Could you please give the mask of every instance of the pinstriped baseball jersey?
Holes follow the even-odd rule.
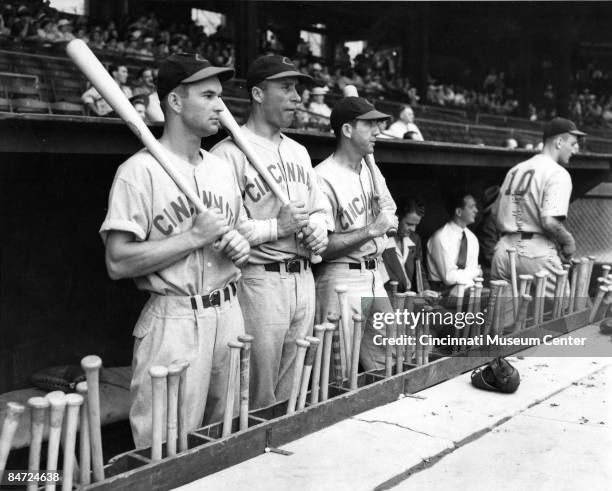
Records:
[[[326,201],[317,185],[315,176],[307,149],[282,133],[280,144],[276,144],[253,133],[246,126],[242,126],[243,133],[251,143],[272,176],[279,184],[290,200],[300,200],[306,203],[311,219],[327,229],[329,226],[325,207]],[[250,165],[246,157],[229,137],[216,145],[210,152],[233,164],[248,215],[252,218],[258,220],[277,216],[281,207],[281,203],[254,167]],[[309,258],[310,251],[297,240],[294,234],[252,247],[249,262],[255,264],[262,264],[281,261],[297,257]]]
[[[188,231],[192,226],[195,210],[186,197],[147,150],[143,149],[131,157],[118,168],[110,193],[108,212],[99,232],[105,242],[109,232],[113,230],[131,232],[138,241],[156,241]],[[173,158],[173,166],[182,175],[208,208],[218,208],[224,213],[230,225],[235,227],[246,237],[267,240],[270,223],[248,221],[232,167],[227,163],[205,151],[200,151],[203,159],[198,165],[193,165],[178,158]],[[160,271],[135,279],[138,288],[143,290],[162,295],[189,295],[204,294],[225,286],[228,282],[239,279],[240,271],[223,253],[210,246],[193,252]]]
[[[507,174],[501,188],[497,217],[498,229],[503,233],[521,232],[546,233],[541,225],[541,217],[548,216],[567,216],[572,187],[571,178],[567,170],[546,155],[538,154],[528,160],[515,165]]]
[[[334,231],[338,233],[345,233],[360,229],[373,222],[376,218],[373,207],[374,195],[372,177],[366,164],[362,160],[361,169],[359,173],[336,162],[332,155],[315,167],[319,185],[328,201],[334,221]],[[345,256],[327,261],[343,263],[350,262],[358,262],[364,259],[380,257],[386,248],[387,236],[380,236],[365,243]],[[376,178],[383,195],[391,197],[384,178],[380,170],[376,167]]]

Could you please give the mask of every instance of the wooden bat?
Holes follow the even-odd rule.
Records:
[[[83,403],[80,409],[80,420],[79,443],[79,482],[82,486],[91,483],[91,450],[89,434],[89,426],[87,400],[87,382],[79,382],[76,387],[77,392],[83,397]]]
[[[168,370],[165,366],[157,365],[149,367],[149,374],[151,378],[152,388],[152,410],[151,461],[158,461],[162,459],[163,434],[164,400],[164,393],[166,389],[166,382],[168,374]]]
[[[313,366],[311,389],[311,395],[310,404],[312,405],[318,403],[319,399],[321,372],[321,366],[323,355],[323,348],[325,332],[326,330],[325,325],[318,324],[314,326],[314,332],[315,336],[319,341],[317,345],[317,349]]]
[[[460,313],[463,312],[463,308],[465,292],[466,285],[461,283],[457,283],[456,288],[457,286],[456,309],[456,313]],[[455,326],[454,329],[454,337],[457,339],[463,337],[462,332],[466,328],[460,329]],[[457,353],[459,350],[459,345],[453,345],[452,350],[453,353]]]
[[[186,423],[187,419],[185,400],[187,377],[187,370],[189,366],[189,362],[183,360],[181,361],[182,369],[179,382],[178,399],[179,403],[178,412],[178,452],[185,452],[188,448],[188,432]]]
[[[604,297],[608,291],[608,286],[599,286],[597,294],[589,315],[589,323],[592,323],[595,318],[598,311],[600,307]]]
[[[12,442],[20,420],[21,414],[25,411],[25,407],[21,404],[14,402],[7,402],[6,411],[1,433],[0,434],[0,477],[5,469],[7,460],[12,446]]]
[[[512,332],[513,334],[525,328],[527,316],[528,308],[532,298],[529,294],[522,293],[520,299],[521,301],[519,307],[518,315],[515,321],[514,328]]]
[[[66,435],[63,454],[63,472],[62,491],[72,491],[73,474],[75,463],[75,455],[76,437],[79,420],[79,412],[80,408],[83,403],[83,397],[76,393],[66,394]]]
[[[31,414],[31,428],[30,432],[31,436],[30,442],[28,464],[28,472],[36,472],[41,470],[40,463],[40,456],[47,413],[49,406],[49,401],[43,397],[32,397],[28,400],[28,404]],[[27,488],[28,491],[36,491],[38,488],[37,482],[33,481],[28,483]]]
[[[85,373],[87,384],[87,400],[89,427],[89,435],[91,446],[91,455],[93,471],[93,480],[96,482],[104,480],[103,452],[102,447],[100,410],[99,385],[99,371],[102,365],[102,360],[97,355],[91,355],[84,357],[81,361],[81,366]]]
[[[595,256],[587,256],[588,262],[587,271],[587,276],[585,284],[585,307],[587,302],[590,297],[590,292],[589,290],[592,277],[592,273],[595,261]]]
[[[375,200],[379,200],[381,196],[380,184],[379,183],[375,172],[376,166],[373,154],[366,154],[364,159],[372,178],[373,192]],[[358,97],[358,93],[357,88],[353,85],[347,85],[342,89],[344,97]],[[397,228],[393,228],[388,230],[387,234],[390,238],[397,234]]]
[[[341,346],[339,332],[339,315],[335,313],[329,313],[327,317],[328,322],[332,324],[334,327],[332,335],[332,352],[333,362],[334,380],[336,385],[342,386],[343,382],[343,376],[341,358]]]
[[[69,42],[66,47],[67,54],[117,114],[140,140],[147,149],[192,204],[198,213],[203,213],[206,209],[202,201],[179,172],[172,165],[173,158],[154,136],[120,88],[97,58],[85,43],[78,38]],[[248,255],[234,263],[238,266],[245,264],[248,260]]]
[[[302,377],[304,366],[306,351],[309,348],[310,344],[306,339],[296,339],[297,350],[293,368],[293,382],[292,386],[286,414],[293,414],[296,410],[296,405],[301,385]]]
[[[390,292],[389,298],[394,316],[398,310],[398,292],[399,282],[393,280],[389,282],[391,292]],[[395,348],[396,356],[396,361],[395,365],[396,369],[396,373],[401,373],[403,362],[403,346],[398,343]],[[399,324],[395,322],[396,318],[394,318],[392,330],[393,331],[391,335],[395,338],[399,337]],[[402,365],[399,364],[401,358]]]
[[[578,274],[576,291],[576,295],[574,301],[574,310],[576,311],[584,309],[586,304],[586,295],[588,291],[588,287],[587,280],[589,264],[589,259],[585,257],[580,259],[580,263],[578,266]]]
[[[553,319],[561,317],[565,298],[565,288],[567,277],[567,271],[563,270],[556,270],[555,273],[555,290],[554,294],[553,315]]]
[[[234,409],[234,404],[236,389],[236,383],[238,378],[238,374],[240,355],[243,343],[236,341],[231,341],[227,344],[230,349],[229,367],[226,393],[224,417],[223,422],[222,437],[228,437],[232,432]]]
[[[180,361],[169,364],[167,368],[167,396],[166,429],[166,456],[174,456],[177,452],[178,428],[178,408],[179,404],[178,397],[179,393],[180,377],[183,370],[183,364]]]
[[[525,294],[530,295],[531,293],[531,285],[534,279],[533,275],[527,274],[520,274],[519,277],[519,287],[518,289],[519,295]]]
[[[60,391],[54,391],[49,393],[45,396],[49,402],[50,406],[49,431],[47,450],[47,455],[46,472],[52,472],[57,470],[59,449],[62,429],[62,424],[66,402],[66,397],[64,393]],[[45,487],[46,490],[55,490],[55,484],[48,483]]]
[[[548,275],[546,271],[542,270],[535,274],[536,279],[535,288],[536,295],[534,307],[534,321],[536,325],[543,323],[543,316],[545,300],[546,288],[546,283]]]
[[[422,294],[424,289],[423,285],[422,266],[421,259],[417,258],[416,260],[415,258],[416,280],[416,291],[418,294]]]
[[[337,293],[338,297],[340,312],[340,317],[339,330],[341,345],[341,354],[343,378],[348,378],[351,368],[351,345],[350,320],[350,310],[348,300],[348,286],[343,284],[335,286],[335,292]]]
[[[605,279],[607,279],[610,274],[611,266],[612,265],[602,265],[602,274],[601,276]]]
[[[404,310],[407,312],[413,312],[415,299],[417,295],[416,292],[410,291],[405,293],[404,306]],[[411,344],[407,343],[405,347],[405,354],[404,358],[407,363],[411,363],[415,353],[415,346]],[[415,333],[414,326],[410,325],[407,332],[405,324],[404,326],[404,334],[406,334],[410,337],[414,337]]]
[[[513,308],[514,320],[516,321],[518,315],[519,301],[519,297],[517,281],[517,269],[516,265],[517,257],[517,252],[516,248],[507,248],[507,252],[509,260],[511,287],[513,304]]]
[[[571,313],[575,311],[575,307],[577,291],[578,283],[578,276],[580,261],[573,258],[570,260],[571,266],[570,294],[568,313]]]
[[[481,277],[475,277],[474,280],[474,303],[473,312],[477,313],[481,312],[482,308],[482,292],[484,279]],[[470,336],[474,337],[480,334],[483,326],[478,324],[479,323],[474,322],[471,327],[470,332]]]
[[[403,342],[398,342],[396,349],[396,373],[400,373],[404,371],[405,349]],[[395,299],[395,311],[402,313],[404,310],[405,300],[410,296],[408,292],[399,292],[394,295]],[[405,325],[400,316],[396,321],[396,335],[399,340],[403,340],[405,335]]]
[[[490,293],[488,301],[487,309],[487,313],[485,321],[483,328],[483,334],[486,336],[494,332],[495,326],[495,319],[499,294],[500,292],[501,285],[507,283],[503,280],[490,280]]]
[[[352,358],[351,370],[349,382],[349,386],[352,391],[358,388],[358,373],[360,349],[362,334],[362,317],[358,314],[353,314],[352,318],[353,320],[354,331],[353,335]]]
[[[250,386],[250,357],[251,347],[254,337],[251,335],[246,334],[244,335],[238,336],[238,341],[244,344],[240,354],[240,400],[239,423],[239,429],[240,431],[248,429],[249,396]]]
[[[332,350],[333,334],[335,328],[334,324],[329,322],[322,325],[325,329],[322,356],[321,372],[320,395],[320,400],[323,402],[328,399],[329,377],[330,369],[330,362]]]
[[[425,305],[423,308],[423,313],[422,334],[428,339],[430,333],[430,329],[428,317],[427,313],[434,309],[429,305]],[[421,347],[421,364],[427,364],[429,361],[429,355],[431,351],[431,347],[428,343],[424,343]]]
[[[317,353],[320,341],[317,337],[308,336],[304,339],[309,343],[309,347],[307,348],[301,380],[300,391],[297,406],[297,411],[304,409],[306,401],[309,382],[316,353]]]
[[[235,143],[238,147],[245,155],[247,159],[264,180],[270,189],[279,200],[283,206],[289,205],[290,201],[288,197],[257,154],[252,148],[252,144],[245,136],[242,130],[223,101],[219,101],[223,110],[219,114],[219,119],[222,124],[231,134]],[[320,256],[311,253],[310,259],[311,263],[316,264],[320,263],[322,259]]]

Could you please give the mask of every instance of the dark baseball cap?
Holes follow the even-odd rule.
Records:
[[[233,77],[235,72],[233,68],[225,67],[216,67],[196,53],[178,53],[170,56],[163,61],[160,65],[158,74],[157,87],[158,95],[161,100],[176,87],[181,84],[196,82],[211,77],[216,76],[222,82]]]
[[[544,125],[543,136],[543,140],[546,140],[551,137],[562,134],[567,133],[577,136],[585,136],[586,133],[579,131],[576,126],[573,122],[567,119],[559,117],[556,117]]]
[[[344,123],[350,122],[356,119],[363,120],[379,120],[390,119],[390,115],[377,111],[373,105],[363,98],[357,97],[345,97],[336,103],[331,113],[330,120],[331,127],[336,135]]]
[[[246,75],[247,88],[249,89],[264,80],[272,80],[290,77],[294,77],[301,81],[308,82],[312,81],[312,77],[300,72],[288,57],[277,55],[267,55],[256,58],[251,64]]]

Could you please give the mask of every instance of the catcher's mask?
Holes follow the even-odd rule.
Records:
[[[497,357],[486,365],[473,371],[471,375],[471,381],[474,386],[480,389],[507,393],[511,393],[515,392],[520,384],[520,377],[519,373],[508,361],[501,357]]]

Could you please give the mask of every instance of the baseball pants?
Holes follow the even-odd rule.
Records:
[[[136,449],[151,445],[151,379],[148,372],[152,365],[168,365],[175,360],[186,360],[190,363],[187,371],[184,403],[187,429],[192,430],[201,427],[204,415],[207,423],[221,420],[223,416],[227,383],[229,356],[228,342],[245,333],[242,314],[236,296],[222,303],[220,307],[203,308],[200,296],[188,297],[151,295],[140,316],[133,333],[135,338],[132,368],[133,370],[130,393],[131,401],[129,416]],[[239,401],[237,386],[236,390],[234,413],[238,413]],[[196,300],[196,309],[192,308],[192,299]],[[164,435],[166,418],[164,414]]]
[[[297,352],[296,341],[312,334],[314,322],[315,302],[314,280],[310,269],[296,273],[265,271],[263,265],[250,264],[242,269],[242,276],[239,282],[238,294],[245,321],[245,331],[254,337],[251,352],[251,407],[256,408],[266,407],[288,399],[291,392],[294,364]]]
[[[385,331],[374,329],[372,325],[371,316],[373,312],[392,312],[392,308],[380,274],[378,270],[350,270],[347,263],[327,263],[322,266],[316,280],[317,307],[316,314],[316,323],[326,322],[328,313],[340,314],[338,295],[335,291],[336,285],[346,285],[348,289],[348,301],[351,315],[360,314],[366,322],[360,349],[360,363],[366,371],[384,368],[385,364],[385,347],[374,345],[373,336],[381,334],[385,337]],[[350,320],[351,332],[353,324]]]

